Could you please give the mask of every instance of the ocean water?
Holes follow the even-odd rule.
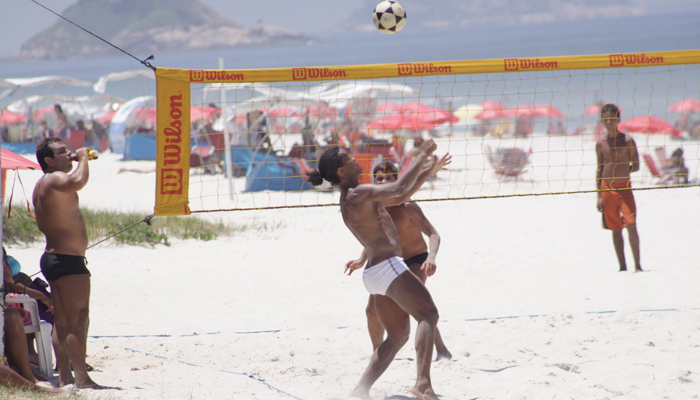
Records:
[[[175,68],[218,68],[218,60],[222,57],[226,68],[237,69],[371,64],[460,60],[683,50],[700,48],[700,10],[687,13],[673,13],[621,18],[507,27],[483,27],[416,34],[408,28],[396,35],[368,34],[338,35],[304,45],[276,47],[253,47],[180,53],[156,54],[152,65]],[[446,97],[455,108],[467,102],[478,102],[495,97],[510,106],[522,103],[545,103],[559,106],[569,118],[579,118],[585,105],[601,99],[618,102],[635,115],[647,113],[663,114],[668,103],[676,99],[700,97],[698,85],[700,78],[697,66],[675,68],[650,68],[572,72],[548,72],[429,78],[407,81],[421,91],[421,99],[438,98],[444,107]],[[0,78],[62,75],[92,81],[107,73],[145,68],[135,60],[115,50],[115,56],[78,60],[4,62],[0,64]],[[146,78],[108,83],[107,93],[127,99],[156,93],[154,81]],[[25,95],[50,93],[74,96],[92,94],[89,88],[78,88],[57,84],[50,88],[42,87],[25,89]],[[0,108],[19,97],[15,94],[0,101]],[[134,54],[140,59],[150,54]]]

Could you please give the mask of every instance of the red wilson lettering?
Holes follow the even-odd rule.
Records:
[[[183,182],[183,178],[182,169],[161,169],[161,173],[160,180],[161,184],[160,191],[161,194],[166,195],[182,194]]]
[[[226,71],[222,70],[190,70],[190,82],[221,82],[242,81],[246,80],[244,74],[240,73],[230,73]]]
[[[306,80],[307,78],[306,68],[292,68],[292,74],[293,80]]]
[[[504,59],[504,66],[506,71],[544,70],[559,69],[558,61],[543,61],[537,58],[537,59],[524,58],[522,59]]]
[[[619,67],[624,65],[624,56],[621,54],[610,54],[609,56],[610,62],[610,66],[615,67]]]
[[[518,59],[504,59],[504,67],[506,71],[516,71],[519,69],[518,66]]]
[[[398,75],[401,76],[407,76],[412,75],[412,68],[411,64],[401,63],[402,64],[398,64]]]
[[[200,70],[190,70],[190,82],[203,82],[204,80],[204,71]]]

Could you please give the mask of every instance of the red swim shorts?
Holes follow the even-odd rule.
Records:
[[[629,181],[611,183],[602,180],[601,185],[601,196],[603,203],[603,224],[604,228],[616,231],[621,229],[636,222],[636,205],[632,190],[614,191],[604,191],[610,189],[615,189],[632,188]]]

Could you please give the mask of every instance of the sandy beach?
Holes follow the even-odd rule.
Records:
[[[425,202],[421,206],[442,237],[437,273],[427,281],[440,313],[439,329],[454,358],[433,363],[433,386],[442,399],[696,399],[700,397],[700,271],[697,260],[700,188],[635,191],[644,273],[619,272],[610,233],[602,229],[594,194]],[[97,369],[91,375],[97,383],[123,388],[104,392],[80,391],[90,399],[343,399],[351,392],[372,355],[364,311],[368,296],[358,272],[349,277],[342,274],[345,262],[360,255],[360,245],[343,224],[338,207],[197,214],[245,228],[234,236],[210,241],[172,241],[172,245],[153,248],[103,243],[87,251],[92,278],[91,319],[87,361]],[[449,170],[441,173],[434,189],[422,189],[415,197],[424,199],[463,193],[468,195],[570,190],[575,186],[590,191],[596,167],[592,140],[540,137],[518,144],[535,152],[523,182],[498,182],[481,155],[482,142],[440,142],[438,154],[449,150],[456,158]],[[122,160],[120,155],[105,154],[91,165],[90,183],[80,192],[81,206],[153,213],[155,173],[119,172],[120,168],[151,168],[155,162]],[[410,392],[416,373],[412,338],[370,392],[374,399],[413,400]],[[266,193],[255,196],[241,193],[236,204],[332,201],[338,195]],[[38,271],[43,242],[27,247],[11,245],[9,251],[30,275]],[[222,207],[231,207],[221,175],[211,190],[196,172],[191,178],[199,193],[215,190]],[[691,175],[697,175],[699,152],[697,142],[683,142]],[[21,171],[28,197],[41,172]],[[635,136],[640,148],[651,149],[668,139]],[[646,165],[632,179],[636,187],[652,185]],[[210,206],[191,192],[193,210]],[[18,184],[14,194],[15,207],[22,206],[24,199]],[[245,182],[240,177],[234,185],[239,190]],[[8,172],[8,192],[14,175]],[[628,265],[633,261],[627,246]]]

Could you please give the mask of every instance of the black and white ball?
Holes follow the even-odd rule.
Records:
[[[387,34],[393,34],[400,31],[405,26],[407,15],[405,9],[398,1],[390,0],[386,0],[378,3],[373,12],[373,21],[377,29],[381,32]]]

